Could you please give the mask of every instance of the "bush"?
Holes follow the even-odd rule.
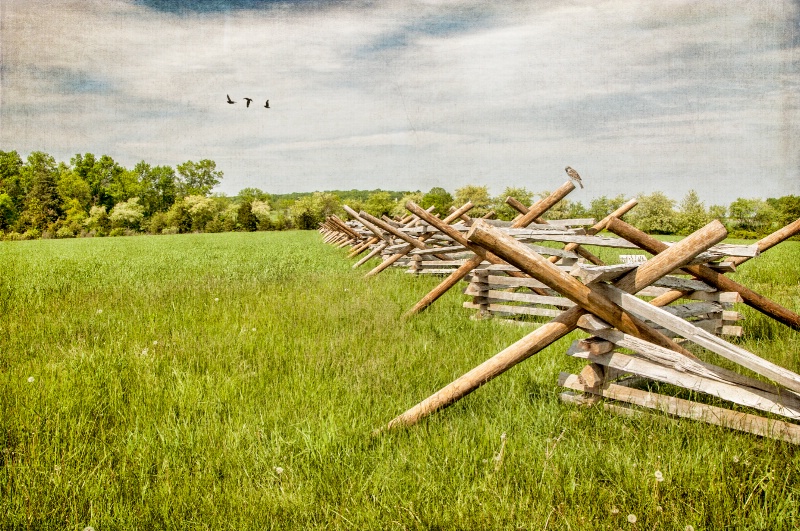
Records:
[[[162,229],[161,233],[165,235],[171,235],[178,234],[180,230],[176,227],[172,226],[173,227],[167,227],[163,229]]]
[[[56,238],[61,239],[70,238],[74,238],[75,236],[75,232],[69,227],[61,227],[56,233]]]
[[[22,234],[20,239],[23,240],[32,240],[37,239],[41,237],[41,232],[37,229],[33,228],[26,231]]]
[[[21,234],[17,232],[13,231],[12,231],[8,233],[7,233],[4,238],[5,241],[18,241],[23,239]]]
[[[125,229],[121,228],[122,227],[119,227],[112,229],[109,234],[110,237],[114,237],[121,236],[125,235]]]
[[[205,232],[210,233],[216,233],[223,232],[224,228],[223,224],[218,218],[214,218],[206,223],[205,228]]]

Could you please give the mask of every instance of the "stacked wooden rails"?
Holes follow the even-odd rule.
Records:
[[[593,336],[573,343],[567,354],[588,360],[580,374],[562,374],[558,382],[571,390],[561,394],[564,401],[585,404],[603,400],[606,408],[626,413],[635,405],[800,444],[800,380],[800,376],[721,339],[720,335],[739,335],[741,327],[730,324],[741,317],[729,307],[739,301],[800,332],[800,315],[725,277],[725,273],[800,231],[800,219],[749,247],[719,244],[727,233],[717,221],[672,246],[647,236],[619,219],[624,212],[616,212],[587,230],[545,225],[539,216],[569,192],[569,183],[535,206],[508,227],[468,218],[469,203],[442,221],[411,202],[406,206],[413,215],[403,220],[377,219],[365,213],[347,212],[354,219],[348,222],[331,216],[321,227],[326,241],[340,247],[351,246],[351,258],[369,249],[372,256],[384,252],[385,260],[367,275],[374,275],[405,258],[419,263],[428,255],[458,268],[405,315],[422,311],[463,278],[471,280],[468,289],[479,311],[503,313],[493,305],[519,301],[529,314],[554,318],[515,343],[391,421],[386,428],[413,424],[425,416],[451,404],[577,328]],[[668,383],[753,409],[753,414],[632,388],[631,378]],[[606,265],[586,249],[585,245],[642,251],[654,256],[643,262],[641,253],[616,265]],[[702,361],[705,350],[723,357],[773,382],[767,383]],[[606,228],[621,238],[602,238],[594,235]],[[765,418],[759,411],[787,419]],[[567,244],[563,249],[552,248],[553,243]]]
[[[568,273],[507,232],[482,222],[474,224],[467,236],[467,246],[480,257],[503,261],[569,299],[574,305],[559,312],[555,318],[391,421],[386,428],[411,424],[451,404],[579,327],[595,336],[573,345],[569,354],[586,358],[591,362],[580,375],[562,375],[559,383],[585,395],[565,394],[563,398],[575,402],[592,402],[602,397],[789,441],[800,444],[800,426],[791,422],[800,418],[800,376],[719,338],[701,323],[687,322],[686,317],[701,311],[706,315],[728,311],[699,295],[700,300],[665,309],[666,305],[697,293],[713,293],[695,282],[701,281],[721,293],[735,292],[748,305],[799,331],[800,316],[725,277],[724,273],[788,237],[800,232],[800,220],[748,248],[718,244],[728,233],[717,221],[679,242],[668,246],[643,234],[616,218],[611,218],[606,227],[637,247],[655,255],[647,262],[604,266],[577,264]],[[789,419],[779,420],[626,387],[613,379],[626,374],[668,383]],[[773,381],[769,384],[699,360],[704,350],[721,356]],[[682,279],[672,274],[680,269],[696,278]],[[648,301],[635,296],[638,292],[658,296]],[[626,354],[616,351],[617,346],[634,352]],[[622,410],[618,403],[608,407]],[[657,293],[645,290],[661,287]]]

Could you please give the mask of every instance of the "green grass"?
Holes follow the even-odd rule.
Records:
[[[400,316],[439,281],[388,271],[366,282],[342,251],[323,244],[315,231],[7,242],[0,245],[0,528],[7,529],[261,529],[686,529],[793,529],[800,525],[800,456],[795,446],[702,424],[645,413],[633,419],[560,404],[556,379],[559,370],[578,370],[582,363],[563,355],[576,332],[454,405],[411,428],[371,438],[370,432],[530,331],[528,326],[470,319],[458,290],[452,290],[428,311],[408,321]],[[737,280],[799,311],[800,244],[789,241],[739,269]],[[800,335],[746,310],[744,346],[793,370],[799,370]],[[508,438],[501,460],[496,460],[503,432]]]

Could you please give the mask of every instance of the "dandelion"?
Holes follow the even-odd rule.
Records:
[[[663,507],[659,505],[660,506],[656,506],[656,512],[663,512]]]
[[[150,350],[146,347],[142,349],[141,355],[143,356],[147,356],[149,351]]]
[[[33,376],[29,376],[31,377],[28,377],[27,382],[30,383],[34,383],[35,379]]]
[[[274,471],[279,475],[283,474],[284,470],[283,468],[278,466],[274,468]]]
[[[656,470],[654,474],[657,481],[658,482],[663,482],[664,478],[662,473],[660,470]]]
[[[252,332],[256,332],[257,330],[254,326],[251,330]]]
[[[637,522],[637,517],[633,514],[629,514],[627,517],[627,521],[632,524]]]
[[[156,346],[158,345],[158,341],[156,340],[154,340],[152,344],[154,345],[152,346]]]
[[[611,513],[612,515],[616,515],[620,512],[618,508],[614,507],[611,508]]]
[[[219,302],[219,298],[214,298],[214,302]]]
[[[686,525],[684,529],[684,531],[694,531],[694,527],[691,525]]]
[[[734,463],[738,463],[739,461],[739,457],[734,455],[732,459]]]
[[[95,531],[95,530],[92,526],[88,526],[84,528],[83,531]]]
[[[103,310],[101,309],[97,309],[96,313],[99,315],[100,314],[102,314]]]

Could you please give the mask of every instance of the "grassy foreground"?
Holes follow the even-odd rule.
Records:
[[[454,405],[410,429],[371,438],[371,431],[527,333],[532,328],[494,320],[474,322],[460,305],[463,297],[453,290],[427,312],[405,322],[399,316],[439,281],[390,271],[366,282],[340,251],[323,244],[315,231],[33,241],[0,243],[0,529],[312,529],[794,529],[800,526],[800,455],[798,447],[698,423],[649,414],[624,419],[597,408],[579,409],[559,403],[556,379],[559,370],[577,370],[582,364],[564,355],[576,332]],[[738,280],[800,312],[800,243],[788,242],[740,268]],[[800,370],[800,335],[745,309],[745,347],[794,371]]]

